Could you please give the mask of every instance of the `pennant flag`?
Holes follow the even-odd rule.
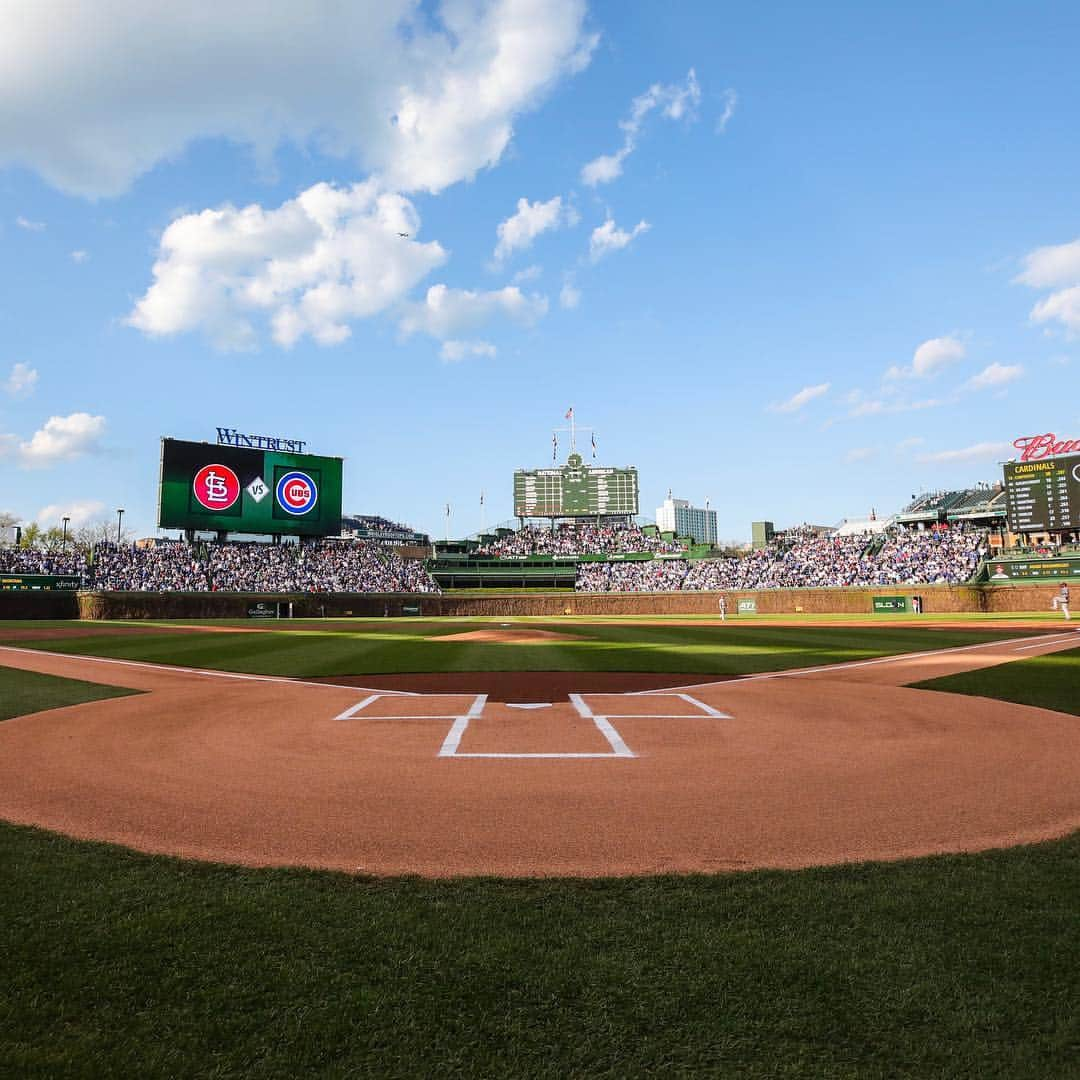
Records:
[[[565,415],[565,420],[570,420],[573,416],[573,407],[570,407]]]
[[[595,460],[597,449],[595,435],[594,433],[591,437],[592,456]]]
[[[484,504],[484,494],[483,489],[480,494],[480,505],[483,506]]]
[[[557,459],[557,435],[553,433],[552,441],[553,451],[553,464]]]

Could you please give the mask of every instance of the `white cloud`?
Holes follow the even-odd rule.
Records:
[[[590,259],[595,263],[608,254],[614,251],[620,250],[628,246],[634,238],[648,231],[652,227],[646,221],[642,220],[629,232],[619,229],[613,219],[609,218],[601,225],[594,229],[590,237]]]
[[[940,451],[919,456],[918,460],[923,463],[937,463],[941,464],[958,463],[969,463],[1001,460],[1008,457],[1012,451],[1011,444],[1006,442],[982,442],[964,448]]]
[[[810,402],[826,394],[832,386],[830,382],[804,387],[786,400],[769,406],[769,411],[779,413],[793,413],[802,409]]]
[[[601,155],[586,164],[581,171],[581,181],[589,187],[613,181],[621,175],[626,158],[636,149],[644,121],[650,113],[659,108],[668,119],[693,118],[695,108],[702,98],[695,71],[691,68],[684,84],[654,84],[644,93],[633,100],[629,116],[618,124],[623,133],[623,144],[615,153]]]
[[[873,447],[860,447],[849,450],[845,455],[844,459],[845,463],[852,464],[869,460],[876,456],[877,450]]]
[[[916,348],[911,365],[907,367],[895,366],[889,368],[886,373],[886,378],[893,379],[912,377],[917,379],[931,376],[943,368],[964,358],[966,351],[964,344],[955,337],[948,336],[926,340]]]
[[[530,203],[526,198],[519,198],[516,213],[497,226],[497,242],[494,253],[495,260],[503,260],[513,252],[529,248],[537,236],[544,232],[576,221],[576,216],[571,207],[565,206],[560,195],[545,202]]]
[[[597,38],[584,33],[585,0],[446,0],[435,7],[416,0],[313,0],[304,4],[268,4],[245,0],[224,4],[202,0],[170,5],[145,5],[126,0],[75,0],[64,5],[60,22],[55,7],[32,0],[10,0],[0,18],[0,164],[27,165],[61,190],[91,197],[120,194],[158,162],[177,157],[194,139],[219,137],[252,147],[264,162],[284,141],[358,161],[396,191],[437,191],[498,162],[512,136],[515,117],[535,105],[558,80],[586,66]]]
[[[1031,320],[1037,323],[1059,322],[1071,333],[1080,333],[1080,284],[1070,288],[1051,293],[1048,297],[1036,304],[1031,313]]]
[[[28,440],[19,444],[18,453],[21,463],[26,467],[42,467],[52,465],[59,461],[72,459],[97,450],[106,425],[104,417],[91,415],[84,412],[78,412],[65,416],[53,416]]]
[[[27,231],[39,232],[45,230],[46,226],[44,222],[38,222],[30,220],[20,215],[15,218],[15,224],[20,228]]]
[[[469,356],[480,356],[493,359],[497,354],[497,349],[493,344],[480,340],[448,340],[443,342],[440,352],[440,356],[444,361],[453,362],[459,361]]]
[[[925,438],[921,436],[913,436],[900,441],[896,446],[896,450],[901,453],[905,452],[925,443]]]
[[[1024,373],[1024,367],[1020,365],[1004,365],[994,362],[970,379],[967,384],[970,388],[978,390],[1003,386],[1021,377]]]
[[[101,517],[105,510],[105,505],[102,501],[82,500],[64,504],[51,504],[40,509],[34,520],[44,528],[60,524],[65,516],[69,518],[69,530],[73,530]]]
[[[83,263],[89,260],[89,254],[86,250],[80,249],[71,251],[70,256],[71,260],[77,264]]]
[[[561,307],[568,310],[576,309],[579,306],[581,298],[581,291],[570,281],[565,281],[561,289],[559,295],[559,302]]]
[[[719,134],[723,134],[726,130],[727,126],[735,113],[738,102],[738,95],[734,90],[729,88],[724,91],[723,96],[723,109],[720,117],[718,118],[715,131]]]
[[[1080,238],[1071,242],[1054,246],[1046,246],[1038,248],[1024,256],[1025,269],[1013,280],[1034,287],[1049,287],[1080,282]]]
[[[849,402],[851,406],[848,415],[853,418],[886,414],[896,414],[938,407],[945,403],[943,399],[937,398],[910,400],[903,399],[865,398],[861,397],[853,398],[849,395]]]
[[[513,284],[521,284],[537,280],[542,275],[543,271],[542,267],[537,264],[533,264],[516,272],[511,279]]]
[[[382,191],[374,179],[342,189],[319,183],[274,210],[255,204],[239,209],[230,206],[179,217],[165,229],[153,272],[155,281],[129,314],[128,323],[154,337],[201,329],[220,349],[251,347],[257,339],[256,321],[269,320],[275,342],[288,348],[306,334],[322,345],[337,344],[349,338],[349,321],[374,315],[399,301],[447,257],[438,242],[420,243],[414,239],[421,222],[410,200],[399,194]]]
[[[399,327],[406,336],[421,332],[442,341],[456,339],[496,318],[503,317],[524,325],[531,325],[544,316],[548,309],[548,300],[540,294],[525,294],[516,286],[507,286],[500,290],[476,291],[453,289],[441,283],[429,288],[423,301],[405,303]]]
[[[37,370],[22,362],[17,362],[13,366],[7,379],[3,385],[6,392],[10,395],[16,397],[26,397],[33,393],[39,378]]]
[[[1024,257],[1025,269],[1013,280],[1037,288],[1050,288],[1066,286],[1053,291],[1033,307],[1029,317],[1035,323],[1061,323],[1069,336],[1080,334],[1080,238],[1064,244],[1037,248]]]

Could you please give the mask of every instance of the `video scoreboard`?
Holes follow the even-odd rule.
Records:
[[[637,515],[639,494],[637,469],[632,467],[615,468],[584,465],[580,454],[570,454],[566,466],[532,470],[516,470],[514,474],[514,515],[521,518],[546,517],[599,517],[613,515]]]
[[[342,483],[342,458],[176,440],[162,439],[158,525],[162,528],[270,535],[326,536],[339,534],[341,527]]]
[[[1008,522],[1011,530],[1018,533],[1080,530],[1080,454],[1025,462],[1009,462],[1004,465],[1004,481],[1006,492]]]

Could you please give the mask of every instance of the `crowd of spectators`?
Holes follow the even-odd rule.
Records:
[[[307,544],[188,544],[176,541],[143,548],[98,544],[89,573],[89,585],[96,589],[122,591],[335,592],[439,592],[438,587],[419,560],[406,560],[378,544],[358,542],[323,542]]]
[[[33,574],[63,576],[84,576],[86,571],[86,561],[81,553],[74,551],[67,552],[38,550],[33,548],[3,547],[0,551],[0,572],[10,574]]]
[[[477,548],[475,555],[506,558],[539,555],[615,554],[640,552],[679,553],[684,550],[683,545],[673,540],[665,540],[656,532],[646,532],[636,526],[622,526],[576,523],[564,523],[553,529],[528,527]]]
[[[654,569],[654,561],[607,564],[581,564],[575,587],[580,591],[690,591],[959,583],[970,580],[987,551],[986,531],[954,529],[920,531],[899,529],[876,535],[823,536],[815,529],[794,529],[778,535],[767,547],[738,558],[656,561],[663,569]]]

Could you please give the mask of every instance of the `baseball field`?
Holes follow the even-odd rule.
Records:
[[[1050,615],[901,618],[601,618],[168,623],[0,622],[0,1071],[16,1076],[623,1076],[641,1074],[1044,1077],[1073,1075],[1080,1048],[1080,635]]]

